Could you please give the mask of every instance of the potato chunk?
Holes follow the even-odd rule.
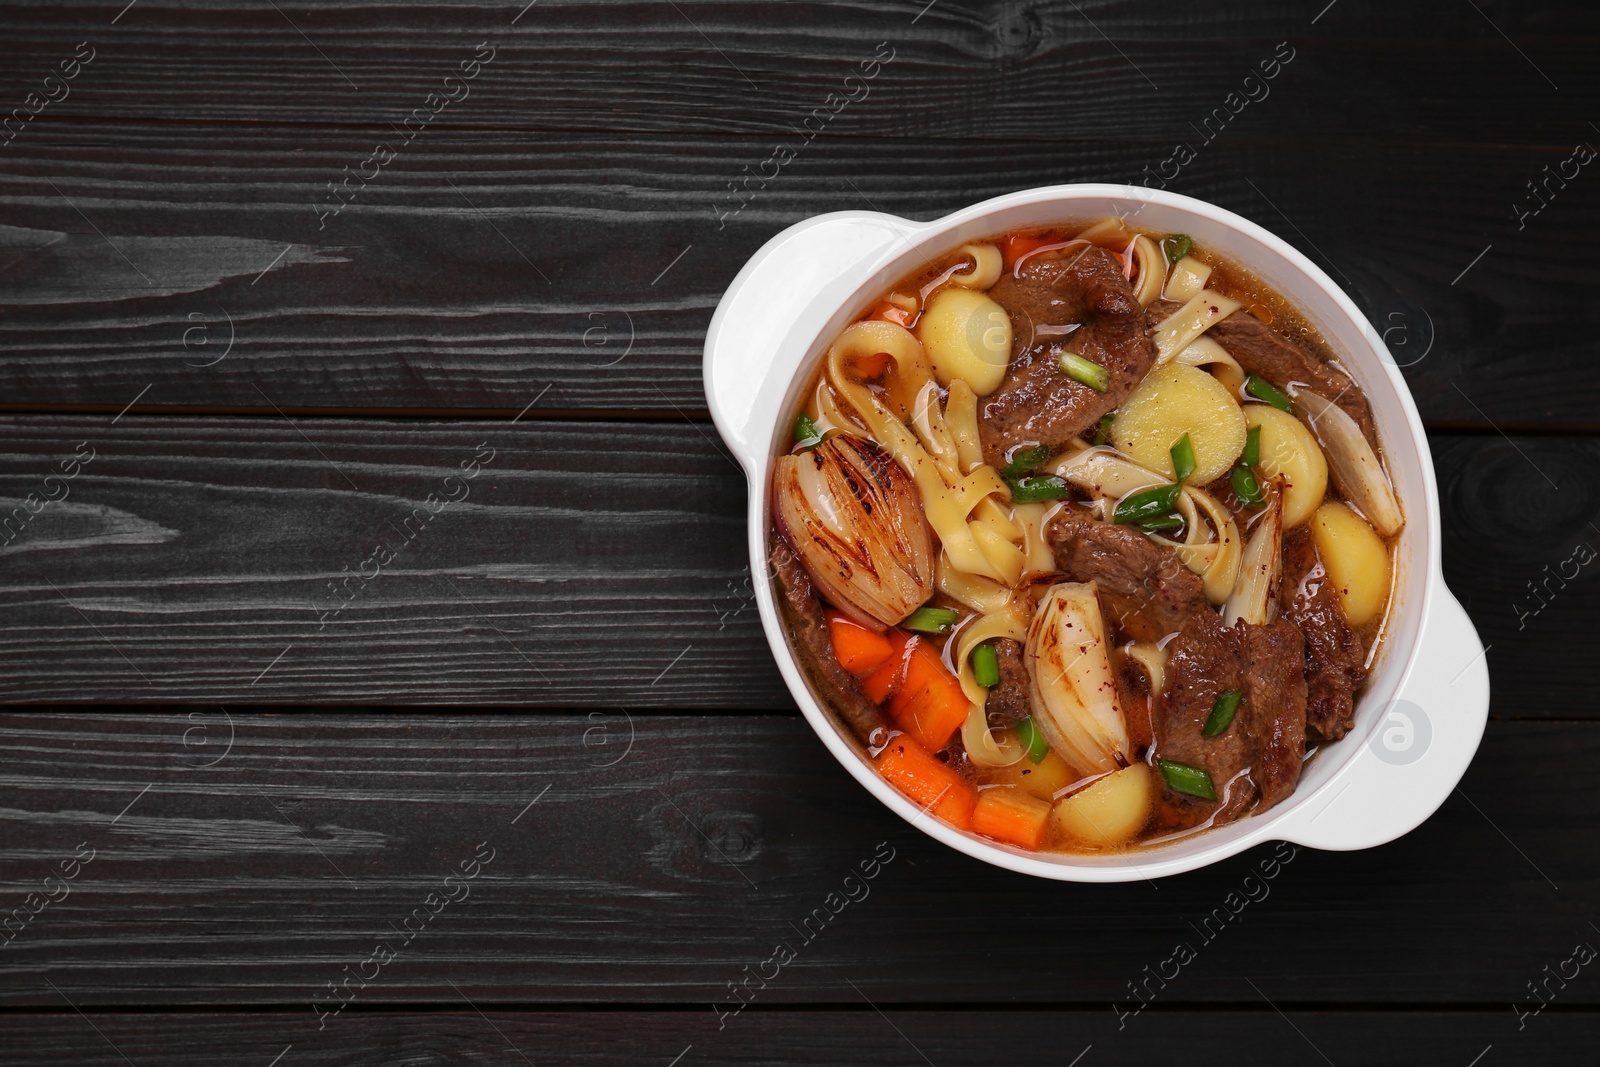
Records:
[[[1323,500],[1328,482],[1328,465],[1312,433],[1294,416],[1266,404],[1246,404],[1243,414],[1249,427],[1260,426],[1260,466],[1268,478],[1283,478],[1285,487],[1283,494],[1283,525],[1286,530],[1307,521]]]
[[[1376,618],[1384,608],[1390,585],[1390,563],[1388,547],[1367,523],[1345,504],[1331,501],[1318,508],[1312,519],[1311,529],[1320,560],[1336,590],[1349,623],[1354,626],[1360,626]]]
[[[1056,795],[1074,782],[1078,776],[1058,754],[1051,750],[1040,763],[1036,764],[1025,758],[1004,768],[995,768],[985,773],[983,781],[1014,785],[1042,800],[1053,801]]]
[[[1074,843],[1096,847],[1106,847],[1123,843],[1138,833],[1148,820],[1154,794],[1153,783],[1149,767],[1142,763],[1136,763],[1101,778],[1085,788],[1057,802],[1052,810],[1052,819],[1056,828]]]
[[[1013,338],[1009,316],[999,304],[981,292],[953,286],[939,290],[931,300],[918,325],[918,334],[939,382],[947,387],[953,379],[963,379],[980,398],[994,392],[1001,384],[1010,358]]]
[[[1210,374],[1191,366],[1170,362],[1152,371],[1119,407],[1110,429],[1110,440],[1120,450],[1140,464],[1170,477],[1174,474],[1169,449],[1188,433],[1196,457],[1196,467],[1188,483],[1200,487],[1227,473],[1243,449],[1248,428],[1236,399]]]

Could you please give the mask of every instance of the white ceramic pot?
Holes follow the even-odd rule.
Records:
[[[1351,732],[1310,761],[1293,796],[1262,815],[1130,853],[1100,856],[1026,852],[957,830],[928,815],[878,776],[854,738],[820,704],[795,661],[780,619],[771,580],[754,583],[762,624],[790,691],[824,744],[867,790],[922,831],[968,855],[1016,871],[1054,879],[1100,882],[1160,877],[1195,869],[1275,838],[1321,849],[1359,849],[1388,842],[1419,826],[1458,783],[1479,744],[1488,709],[1489,683],[1484,651],[1474,627],[1441,578],[1439,500],[1428,444],[1410,393],[1377,331],[1324,272],[1283,240],[1229,211],[1188,197],[1136,187],[1083,183],[1008,194],[924,224],[881,213],[844,212],[814,217],[779,233],[751,258],[722,297],[707,334],[704,373],[709,406],[717,428],[750,477],[748,541],[752,574],[766,575],[772,462],[790,448],[793,412],[832,340],[898,280],[964,242],[1024,227],[1116,215],[1155,231],[1189,233],[1198,244],[1245,265],[1294,304],[1319,329],[1368,396],[1407,521],[1397,548],[1395,605]]]

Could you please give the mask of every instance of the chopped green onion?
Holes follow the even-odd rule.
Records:
[[[1049,744],[1031,717],[1026,717],[1017,723],[1015,727],[1017,738],[1022,745],[1029,760],[1037,765],[1049,754]]]
[[[1092,444],[1098,446],[1104,445],[1108,439],[1111,426],[1114,420],[1114,415],[1110,412],[1101,417],[1097,424]]]
[[[971,653],[970,660],[975,680],[978,685],[988,688],[997,685],[1000,680],[997,653],[991,644],[985,643],[977,646]]]
[[[1287,413],[1293,414],[1293,405],[1288,396],[1264,379],[1253,373],[1247,377],[1245,388],[1247,394]]]
[[[1254,467],[1260,462],[1260,425],[1249,427],[1246,444],[1240,458],[1240,462],[1247,467]]]
[[[1255,475],[1250,468],[1241,464],[1236,466],[1231,473],[1230,480],[1235,494],[1242,503],[1251,506],[1260,506],[1265,502]]]
[[[1158,758],[1156,762],[1170,788],[1177,792],[1212,801],[1217,799],[1210,775],[1202,769]]]
[[[1059,363],[1063,372],[1080,383],[1098,392],[1105,393],[1109,387],[1109,371],[1104,367],[1075,353],[1064,351],[1059,355]]]
[[[1146,531],[1181,528],[1185,525],[1185,521],[1181,513],[1173,512],[1164,515],[1160,515],[1141,520],[1136,523],[1139,528]]]
[[[1173,464],[1175,481],[1181,485],[1194,471],[1197,465],[1190,435],[1186,433],[1170,448],[1169,453]]]
[[[1236,714],[1244,692],[1236,690],[1229,690],[1218,695],[1214,702],[1212,712],[1201,730],[1202,736],[1213,737],[1228,729]]]
[[[803,448],[810,449],[820,443],[823,439],[814,422],[808,415],[801,413],[795,421],[793,438],[795,443]]]
[[[1070,495],[1070,488],[1062,477],[1051,475],[1020,478],[1008,481],[1013,503],[1029,503],[1048,500],[1064,499]]]
[[[1006,480],[1016,480],[1048,459],[1051,453],[1050,446],[1041,444],[1015,452],[1011,460],[1001,473],[1001,477]]]
[[[1148,519],[1166,515],[1174,511],[1181,487],[1177,483],[1140,491],[1127,495],[1118,502],[1114,514],[1114,522],[1119,523],[1138,524]]]
[[[950,631],[959,618],[959,612],[955,609],[924,606],[916,610],[900,624],[903,628],[914,631],[935,634],[944,634]]]
[[[1163,250],[1169,262],[1175,264],[1189,252],[1192,246],[1192,239],[1188,234],[1174,233],[1164,239],[1162,243]]]

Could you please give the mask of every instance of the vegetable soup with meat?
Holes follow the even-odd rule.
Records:
[[[1270,809],[1294,792],[1306,759],[1346,735],[1390,604],[1393,543],[1403,524],[1367,400],[1312,325],[1245,268],[1209,253],[1182,234],[1150,233],[1110,220],[1013,232],[961,246],[897,285],[833,340],[794,420],[793,448],[773,470],[771,562],[792,647],[815,692],[863,746],[883,779],[949,825],[1020,849],[1090,852],[1146,846]]]

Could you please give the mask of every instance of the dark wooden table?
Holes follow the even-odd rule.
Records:
[[[13,1064],[923,1063],[1474,1064],[1594,1062],[1600,1031],[1600,871],[1594,548],[1600,544],[1600,356],[1596,320],[1600,17],[1593,5],[1298,0],[1257,4],[864,2],[209,3],[69,1],[0,7],[0,252],[0,678],[0,937],[0,1063]],[[1157,885],[1078,886],[1025,879],[950,853],[888,813],[837,767],[795,712],[758,627],[743,546],[745,486],[705,415],[699,346],[717,298],[748,255],[783,226],[820,211],[869,207],[925,219],[1015,188],[1065,181],[1160,183],[1253,217],[1322,263],[1387,335],[1428,424],[1441,488],[1447,577],[1491,648],[1492,722],[1463,786],[1425,826],[1387,847],[1346,855],[1268,847]],[[828,912],[847,876],[877,856],[870,895]],[[798,950],[774,977],[767,962],[781,939]]]

